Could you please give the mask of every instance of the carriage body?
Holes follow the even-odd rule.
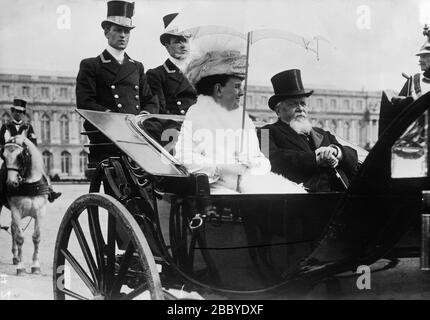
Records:
[[[213,292],[228,297],[252,297],[256,295],[269,297],[280,290],[298,292],[333,274],[351,270],[362,264],[371,264],[391,251],[419,217],[423,189],[428,189],[427,130],[419,161],[415,164],[426,168],[414,177],[393,175],[396,158],[399,142],[411,124],[421,117],[427,117],[426,111],[430,105],[430,95],[425,95],[412,104],[397,117],[385,131],[362,165],[358,174],[345,193],[274,194],[256,195],[251,194],[211,195],[207,175],[191,174],[168,152],[174,143],[174,132],[183,119],[179,116],[113,114],[82,110],[77,111],[121,150],[119,155],[101,161],[92,171],[90,193],[76,200],[64,217],[57,240],[54,267],[54,293],[57,298],[72,297],[83,298],[58,284],[64,275],[63,265],[68,262],[88,288],[92,296],[107,298],[133,298],[147,290],[152,298],[170,297],[166,290],[171,288],[197,292],[210,298]],[[149,135],[147,123],[172,130],[165,136]],[[73,237],[83,253],[81,264],[69,249]],[[106,232],[101,231],[99,211],[102,207],[109,212],[106,224]],[[88,225],[87,241],[77,216],[85,215]],[[132,292],[124,293],[123,286],[132,287]],[[107,197],[100,194],[102,185]],[[137,260],[138,267],[132,265]]]

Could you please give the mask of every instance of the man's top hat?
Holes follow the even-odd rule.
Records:
[[[110,23],[131,29],[136,27],[132,25],[132,19],[131,19],[134,14],[134,2],[130,3],[125,1],[109,1],[107,4],[107,19],[102,21],[101,25],[103,30],[107,24]]]
[[[313,92],[313,90],[309,91],[305,91],[302,83],[300,70],[296,69],[292,69],[281,72],[273,76],[271,79],[275,95],[271,96],[268,102],[270,109],[274,110],[275,105],[286,98],[302,97],[306,97],[310,96]]]
[[[162,45],[164,45],[168,42],[170,37],[182,37],[186,39],[188,39],[192,36],[189,32],[179,31],[179,30],[178,26],[175,26],[171,24],[178,14],[179,13],[170,13],[172,14],[165,15],[163,18],[164,26],[165,30],[163,34],[160,37],[160,41]]]
[[[10,108],[25,113],[26,109],[26,101],[21,99],[14,99],[13,104],[14,105]]]
[[[427,37],[427,39],[426,41],[420,49],[420,51],[415,55],[418,56],[425,54],[429,54],[430,52],[430,31],[428,26],[426,25],[424,26],[423,35]]]

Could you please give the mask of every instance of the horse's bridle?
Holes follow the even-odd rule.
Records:
[[[17,157],[18,165],[18,167],[9,167],[5,164],[7,171],[17,171],[21,181],[24,182],[25,180],[25,172],[26,170],[24,160],[25,162],[25,158],[30,156],[29,154],[27,145],[24,142],[22,145],[16,142],[16,139],[12,139],[7,142],[4,146],[1,151],[1,155],[3,159],[3,153],[4,149],[8,146],[13,146],[17,147],[22,150],[21,151]]]

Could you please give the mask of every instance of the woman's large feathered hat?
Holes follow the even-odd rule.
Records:
[[[425,43],[424,43],[420,49],[420,51],[415,55],[418,56],[425,54],[429,54],[430,52],[430,31],[428,26],[426,25],[424,26],[423,35],[427,37],[427,39]]]
[[[218,75],[229,75],[244,79],[245,78],[246,68],[246,56],[235,50],[224,50],[222,51],[211,51],[207,52],[201,56],[194,59],[190,62],[185,73],[189,81],[194,85],[195,85],[202,79],[209,76]]]
[[[131,29],[135,27],[132,23],[132,18],[134,14],[134,2],[130,3],[125,1],[109,1],[107,4],[107,18],[102,21],[101,25],[103,30],[107,24],[110,23]]]

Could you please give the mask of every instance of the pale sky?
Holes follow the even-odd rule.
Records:
[[[133,58],[142,62],[147,70],[163,63],[167,55],[158,38],[163,31],[162,16],[173,12],[182,12],[191,26],[204,23],[226,25],[247,31],[260,27],[282,29],[311,39],[315,36],[325,37],[330,42],[320,42],[319,62],[314,54],[286,40],[262,40],[251,46],[250,55],[249,84],[271,85],[270,78],[277,72],[292,68],[302,69],[302,77],[305,87],[377,90],[390,89],[399,90],[403,83],[402,72],[412,74],[419,71],[416,53],[425,40],[422,31],[424,22],[430,22],[430,0],[400,0],[304,0],[300,1],[284,0],[231,0],[227,1],[203,0],[136,0],[135,15],[132,22],[137,26],[132,32],[127,52]],[[103,51],[107,43],[100,25],[107,12],[105,0],[0,0],[2,9],[0,13],[0,72],[76,76],[80,60],[87,57],[96,56]],[[67,17],[67,10],[70,10],[70,29],[63,13]],[[200,45],[210,43],[211,37],[201,40]]]

